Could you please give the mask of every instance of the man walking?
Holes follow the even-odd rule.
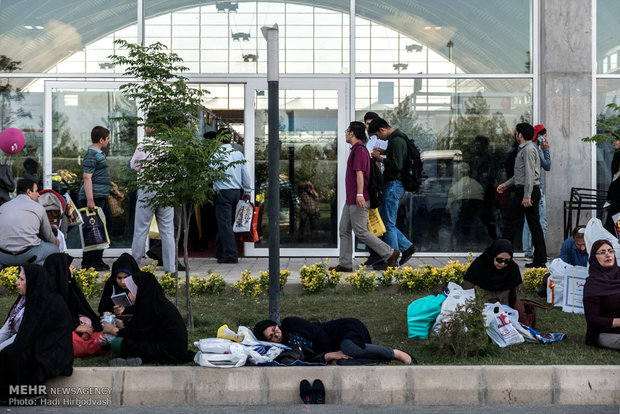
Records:
[[[375,134],[380,139],[388,142],[384,157],[374,157],[379,161],[383,162],[384,168],[384,199],[382,204],[379,208],[379,212],[387,230],[384,237],[387,244],[392,248],[403,252],[399,265],[405,264],[416,251],[415,247],[402,233],[396,226],[396,222],[399,202],[404,194],[404,187],[402,181],[403,168],[407,157],[408,148],[407,143],[408,138],[406,134],[390,126],[384,119],[379,118],[373,120],[368,127],[368,134]]]
[[[134,224],[134,231],[131,248],[134,259],[139,263],[144,255],[146,240],[153,217],[155,216],[162,243],[162,255],[164,272],[175,273],[176,255],[174,233],[174,207],[162,207],[154,209],[147,205],[147,201],[154,195],[139,187],[137,193],[137,199]],[[149,160],[153,157],[145,151],[144,144],[151,144],[153,139],[150,135],[152,134],[155,128],[149,126],[145,126],[145,140],[138,145],[130,161],[130,167],[139,173],[142,171],[141,161],[145,160]]]
[[[546,247],[539,214],[539,204],[541,196],[540,187],[540,159],[537,148],[532,142],[534,131],[533,126],[525,122],[516,125],[516,139],[518,146],[513,177],[497,187],[497,192],[501,194],[514,184],[516,188],[516,196],[509,208],[508,220],[506,224],[504,237],[513,243],[515,231],[522,228],[524,215],[531,231],[534,250],[534,261],[526,265],[526,267],[545,267],[547,259]]]
[[[27,179],[20,179],[17,184],[17,197],[5,203],[0,206],[0,258],[0,264],[13,266],[29,263],[43,264],[46,257],[53,253],[59,252],[59,241],[54,235],[44,207],[37,202],[39,197],[38,186],[34,181]]]
[[[329,269],[341,272],[352,272],[352,229],[358,239],[364,243],[386,262],[389,267],[395,267],[401,251],[392,248],[377,237],[368,230],[368,207],[370,203],[368,188],[370,177],[370,162],[372,162],[364,145],[365,137],[365,127],[363,123],[354,121],[349,126],[345,133],[346,142],[352,145],[347,162],[345,177],[346,200],[343,209],[339,228],[340,240],[340,249],[339,264]]]
[[[234,149],[231,144],[232,136],[231,131],[227,128],[221,128],[218,132],[218,137],[223,145],[218,149],[224,153],[224,166],[237,161],[237,163],[228,167],[225,173],[230,178],[226,181],[218,181],[214,183],[214,189],[218,191],[215,202],[215,212],[218,228],[218,233],[216,237],[215,250],[215,255],[218,263],[238,263],[236,239],[233,230],[233,223],[236,206],[242,195],[245,199],[249,199],[252,190],[250,178],[245,163],[245,159],[243,155],[240,151]]]
[[[106,226],[108,226],[109,220],[109,214],[107,206],[107,200],[110,189],[110,170],[108,166],[106,157],[102,150],[106,148],[110,142],[109,131],[107,128],[100,126],[95,126],[91,132],[91,140],[92,144],[88,149],[86,155],[82,161],[83,169],[83,184],[79,192],[79,199],[82,205],[85,205],[89,211],[93,211],[97,207],[102,208],[106,218]],[[88,268],[92,267],[98,271],[104,271],[110,268],[102,259],[103,255],[103,249],[84,251],[81,266],[83,268]]]

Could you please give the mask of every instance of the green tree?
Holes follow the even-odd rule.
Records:
[[[15,123],[14,117],[21,118],[32,118],[31,114],[20,108],[14,111],[11,107],[11,102],[21,102],[24,98],[24,94],[19,88],[15,89],[7,80],[6,84],[0,84],[0,131],[1,131]],[[21,61],[15,61],[5,55],[0,55],[0,72],[8,73],[20,70]]]
[[[407,96],[392,109],[383,113],[383,117],[389,125],[399,129],[409,137],[415,140],[416,146],[422,151],[436,149],[436,142],[435,137],[430,129],[424,127],[418,120],[418,116],[415,111],[413,103],[416,94],[412,94]]]
[[[138,125],[155,128],[150,139],[144,141],[144,150],[152,156],[141,164],[142,170],[138,175],[138,187],[154,195],[146,201],[152,208],[167,207],[181,207],[181,226],[183,230],[184,261],[186,268],[186,290],[187,326],[193,328],[190,294],[190,271],[188,261],[188,233],[190,217],[195,205],[211,203],[215,195],[213,182],[228,179],[224,172],[228,166],[224,160],[224,154],[218,150],[220,141],[199,139],[195,119],[199,112],[203,91],[188,87],[186,78],[179,74],[188,69],[181,65],[182,59],[174,53],[168,53],[164,44],[158,43],[148,46],[133,44],[123,40],[115,40],[116,44],[127,51],[126,55],[113,55],[109,57],[115,65],[124,67],[124,75],[136,79],[121,86],[120,90],[127,97],[136,101],[139,111],[143,114],[148,114],[148,120],[138,116]]]
[[[603,113],[599,115],[597,123],[597,133],[591,137],[582,138],[582,141],[587,142],[593,142],[598,145],[606,143],[612,143],[616,141],[620,141],[620,105],[615,103],[611,103],[606,106],[608,109],[607,113]]]

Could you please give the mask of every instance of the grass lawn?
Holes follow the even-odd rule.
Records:
[[[391,291],[379,290],[370,294],[365,294],[343,289],[331,292],[316,294],[281,294],[281,317],[298,316],[314,321],[324,321],[344,317],[357,317],[367,325],[374,343],[401,349],[415,356],[421,365],[595,365],[620,364],[620,352],[585,346],[586,323],[583,315],[562,312],[558,307],[537,311],[537,330],[544,332],[561,332],[567,334],[567,338],[560,342],[549,344],[537,344],[525,343],[501,349],[495,345],[489,346],[489,352],[481,357],[461,359],[446,355],[438,355],[430,340],[407,339],[407,323],[406,316],[407,306],[415,299],[428,294],[424,292],[412,293],[395,293]],[[257,321],[268,317],[268,297],[264,295],[254,298],[246,298],[227,290],[225,295],[193,298],[194,329],[189,332],[190,349],[196,350],[192,342],[208,337],[214,337],[219,326],[226,324],[235,331],[240,324],[252,328]],[[90,366],[107,365],[110,355],[98,357],[75,359],[75,366]],[[16,297],[1,296],[0,301],[0,314],[6,316]],[[184,307],[184,298],[180,298],[181,313],[185,316]],[[98,299],[91,299],[92,308],[97,309]],[[521,297],[528,297],[527,293],[522,293]],[[532,299],[540,301],[534,295]]]

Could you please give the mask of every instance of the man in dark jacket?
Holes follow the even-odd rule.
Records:
[[[384,200],[379,209],[380,214],[386,228],[385,239],[386,243],[394,249],[403,252],[399,264],[403,265],[408,261],[416,250],[415,246],[408,240],[396,226],[396,221],[399,202],[404,193],[404,189],[402,181],[402,171],[407,155],[407,135],[401,131],[390,126],[385,120],[379,118],[373,120],[368,127],[368,134],[375,134],[379,139],[389,142],[385,151],[385,158],[373,154],[378,161],[383,162],[384,168]]]

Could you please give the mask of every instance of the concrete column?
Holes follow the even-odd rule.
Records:
[[[563,0],[540,0],[541,23],[540,32],[540,122],[544,124],[548,132],[552,163],[551,172],[544,172],[548,227],[546,237],[548,254],[558,255],[563,238],[563,202],[569,199],[571,187],[591,188],[592,176],[591,172],[592,152],[590,144],[582,143],[581,138],[591,135],[592,82],[592,0],[567,1]],[[580,224],[585,224],[590,217],[583,217]]]

